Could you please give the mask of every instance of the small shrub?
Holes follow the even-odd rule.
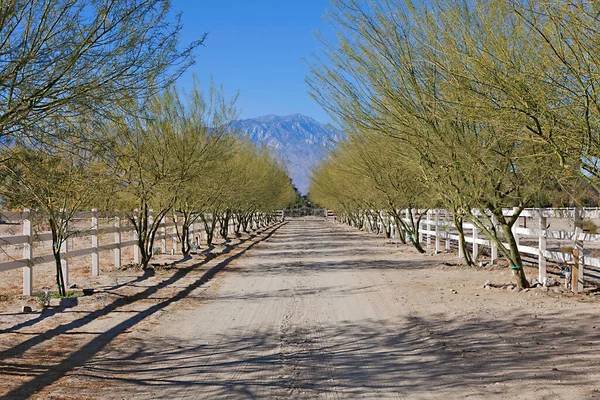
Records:
[[[52,294],[48,291],[43,291],[45,292],[37,293],[35,296],[37,305],[40,309],[45,307],[50,306],[50,299]]]
[[[57,292],[52,292],[51,294],[51,298],[59,298],[57,299],[64,298],[75,298],[83,296],[83,292],[81,291],[68,291],[65,296],[59,296],[61,295]]]
[[[584,232],[592,234],[597,234],[600,227],[597,225],[592,221],[588,219],[583,221],[583,228]]]

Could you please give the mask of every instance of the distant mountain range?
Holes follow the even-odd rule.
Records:
[[[316,165],[321,158],[325,155],[327,151],[334,148],[343,136],[342,132],[330,125],[320,123],[309,117],[299,114],[283,116],[268,115],[250,119],[238,120],[231,127],[248,136],[254,143],[264,143],[275,151],[275,153],[283,157],[294,184],[302,194],[307,194],[309,186],[310,168]]]

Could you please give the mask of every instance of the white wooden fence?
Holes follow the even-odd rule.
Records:
[[[554,250],[548,250],[548,240],[569,241],[573,247],[579,250],[579,265],[585,266],[578,269],[578,287],[573,289],[578,292],[583,291],[584,275],[584,268],[600,268],[600,259],[585,255],[586,249],[585,243],[592,245],[600,242],[600,234],[585,233],[580,227],[569,231],[562,230],[554,231],[548,229],[548,218],[567,219],[574,222],[575,218],[600,220],[600,209],[596,208],[579,209],[579,216],[576,216],[574,208],[559,208],[555,209],[524,209],[519,216],[520,220],[537,219],[537,227],[521,227],[518,222],[513,226],[512,231],[521,254],[537,259],[538,271],[538,280],[543,283],[547,278],[547,261],[563,264],[573,264],[573,253]],[[437,253],[442,251],[442,242],[444,242],[444,251],[449,251],[454,241],[459,249],[459,255],[462,255],[458,234],[447,210],[441,209],[429,210],[420,223],[419,240],[423,245]],[[464,223],[463,228],[466,242],[471,244],[472,248],[473,259],[477,259],[480,250],[479,246],[486,246],[489,250],[490,263],[497,262],[498,250],[494,243],[489,240],[473,225],[469,223]],[[383,225],[388,217],[384,212],[379,212],[380,218],[377,233],[383,233]],[[390,220],[392,237],[397,238],[398,227]],[[514,209],[504,209],[504,215],[509,216],[514,214]],[[404,220],[408,222],[408,209],[401,212]],[[534,241],[536,245],[524,245],[519,242],[526,240],[529,242]],[[328,219],[332,218],[331,213],[327,213]],[[368,223],[365,228],[369,229]],[[578,225],[573,223],[574,227]]]
[[[69,239],[65,242],[60,250],[63,274],[66,288],[69,286],[69,261],[76,257],[91,255],[91,275],[97,277],[100,273],[100,261],[99,252],[105,250],[114,250],[114,268],[120,268],[123,261],[122,252],[124,248],[133,247],[133,263],[140,263],[140,252],[135,231],[131,226],[122,226],[122,220],[118,217],[106,218],[105,222],[112,222],[112,226],[99,228],[99,220],[98,213],[95,209],[91,212],[76,218],[79,223],[85,219],[89,220],[89,230],[77,230],[76,237],[84,242],[87,237],[91,246],[71,251],[68,247]],[[22,231],[21,235],[13,235],[0,237],[0,246],[6,255],[8,247],[22,245],[22,258],[3,262],[0,263],[0,272],[18,268],[23,268],[23,295],[31,295],[33,290],[33,273],[35,266],[46,263],[54,262],[54,257],[52,253],[34,256],[34,249],[38,243],[53,241],[51,232],[35,233],[32,228],[31,213],[28,209],[18,215],[21,222]],[[155,243],[160,243],[161,253],[167,253],[167,241],[171,240],[173,254],[179,251],[174,222],[167,223],[164,218],[156,234]],[[205,232],[201,222],[190,225],[190,237],[193,245],[199,245],[205,238]],[[99,245],[99,237],[111,233],[115,234],[113,243]],[[134,237],[130,240],[122,241],[122,235],[128,233]],[[228,229],[231,234],[234,230],[234,222],[230,221]],[[250,228],[257,229],[254,219]],[[180,221],[177,226],[183,226]],[[218,233],[217,228],[214,233]]]

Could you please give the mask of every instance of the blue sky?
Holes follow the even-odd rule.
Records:
[[[314,30],[326,31],[327,25],[322,19],[329,5],[329,0],[254,0],[228,0],[212,1],[172,0],[173,11],[181,11],[184,28],[182,40],[184,44],[199,38],[205,32],[209,33],[204,45],[196,51],[196,64],[181,78],[179,85],[184,87],[191,82],[192,73],[196,74],[202,84],[207,86],[211,76],[216,84],[222,84],[229,95],[239,90],[238,104],[243,119],[269,114],[284,115],[299,113],[309,116],[320,122],[329,122],[329,117],[308,94],[308,88],[304,80],[309,68],[304,58],[310,59],[311,55],[317,51],[319,44],[313,34]]]

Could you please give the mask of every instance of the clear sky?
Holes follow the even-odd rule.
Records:
[[[196,51],[196,64],[181,78],[180,85],[185,86],[191,82],[191,76],[194,72],[202,84],[207,86],[211,76],[216,84],[223,84],[226,93],[232,94],[239,90],[240,94],[238,102],[242,118],[250,118],[266,114],[286,115],[297,113],[304,114],[321,122],[329,122],[328,116],[308,94],[308,88],[304,80],[309,70],[307,63],[303,58],[309,59],[319,46],[313,32],[327,30],[323,17],[329,5],[329,0],[173,0],[173,11],[181,11],[184,28],[182,40],[184,44],[201,37],[204,32],[209,33],[204,45]]]

